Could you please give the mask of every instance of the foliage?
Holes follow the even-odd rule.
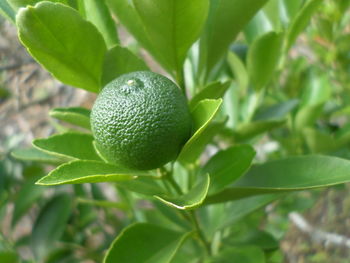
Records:
[[[89,120],[90,110],[77,107],[51,109],[50,116],[74,127],[72,131],[34,140],[32,148],[12,151],[13,157],[26,161],[22,175],[14,178],[5,166],[7,158],[0,163],[0,210],[4,210],[11,201],[14,205],[12,224],[14,227],[31,207],[38,207],[40,211],[29,235],[10,244],[0,236],[0,262],[79,262],[88,259],[98,262],[279,262],[283,262],[278,243],[282,236],[259,228],[266,217],[263,207],[273,202],[278,203],[288,192],[333,186],[350,181],[349,117],[349,49],[350,39],[346,27],[350,18],[347,13],[350,1],[291,0],[131,0],[69,0],[43,1],[5,0],[0,3],[0,12],[17,26],[19,39],[36,61],[63,83],[98,94],[104,85],[124,73],[148,69],[147,61],[141,57],[140,49],[144,48],[163,69],[166,75],[174,80],[187,97],[193,121],[193,135],[182,148],[176,160],[155,170],[145,171],[126,170],[106,162],[91,133]],[[139,48],[123,46],[115,29],[124,26],[133,37]],[[23,244],[31,244],[32,258],[22,259],[17,252]],[[118,196],[117,202],[105,197],[102,187],[111,187]],[[44,170],[30,161],[54,165],[53,170],[43,177]],[[102,241],[91,242],[90,236],[99,232]]]

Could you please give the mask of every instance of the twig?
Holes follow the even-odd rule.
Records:
[[[303,232],[308,234],[309,235],[315,240],[319,242],[325,242],[325,245],[329,245],[331,244],[339,246],[343,246],[349,248],[350,248],[350,240],[348,237],[333,233],[326,232],[315,228],[315,227],[311,226],[299,213],[295,212],[291,212],[289,215],[290,220]]]

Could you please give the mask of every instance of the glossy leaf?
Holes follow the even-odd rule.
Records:
[[[15,12],[10,5],[9,6],[8,0],[2,0],[0,3],[0,14],[4,16],[4,17],[8,19],[13,23],[15,23]]]
[[[232,247],[225,249],[224,249],[213,258],[210,262],[213,263],[229,263],[233,262],[256,263],[265,263],[265,255],[262,249],[258,247],[254,246],[238,246],[236,247]]]
[[[151,39],[150,40],[148,36],[143,25],[143,23],[135,8],[132,0],[106,0],[106,2],[110,8],[116,15],[118,19],[135,38],[139,43],[152,54],[154,55],[153,47]]]
[[[94,139],[92,135],[88,134],[80,133],[74,133],[73,132],[69,133],[57,134],[47,138],[40,139],[36,139],[32,142],[34,146],[45,152],[49,154],[56,155],[62,158],[69,158],[87,160],[100,160],[99,156],[96,153],[92,144]]]
[[[66,108],[55,108],[50,111],[49,114],[52,117],[65,122],[76,125],[83,128],[90,129],[90,110],[80,107],[68,107]]]
[[[248,52],[247,62],[247,66],[248,72],[255,89],[258,90],[262,89],[271,79],[278,64],[282,49],[283,33],[269,32],[256,39],[252,44]]]
[[[137,175],[142,175],[146,172],[134,172],[119,168],[113,165],[100,162],[96,161],[76,160],[62,165],[58,167],[52,171],[46,176],[37,181],[36,184],[41,185],[56,185],[69,184],[88,183],[109,182],[113,182],[129,180],[135,179]]]
[[[193,120],[193,127],[194,133],[190,139],[186,143],[182,149],[178,157],[178,161],[185,163],[190,163],[196,160],[198,153],[197,148],[199,140],[201,140],[202,135],[209,125],[217,113],[222,103],[222,99],[214,100],[207,99],[200,101],[191,113]]]
[[[82,18],[76,10],[67,6],[57,3],[53,3],[44,1],[39,3],[33,7],[31,6],[22,9],[18,12],[16,20],[18,29],[18,34],[21,41],[31,55],[59,80],[64,83],[94,92],[98,92],[100,88],[100,81],[104,56],[106,51],[106,47],[102,36],[93,25]]]
[[[231,82],[227,81],[223,83],[219,82],[214,82],[210,84],[203,89],[192,98],[189,103],[190,108],[194,108],[201,100],[208,99],[218,99],[223,98],[224,95],[227,90],[230,86]]]
[[[213,194],[222,190],[226,187],[231,184],[246,172],[250,166],[253,159],[255,155],[254,149],[249,145],[237,145],[229,148],[225,150],[220,151],[211,158],[205,165],[201,170],[201,174],[209,174],[211,179],[209,194]]]
[[[105,0],[79,0],[79,9],[80,13],[82,13],[84,18],[89,21],[93,23],[102,35],[103,36],[107,46],[109,48],[119,43],[119,40],[117,34],[117,30],[108,8],[106,5]]]
[[[200,42],[200,72],[205,72],[209,73],[218,62],[218,61],[224,57],[229,46],[244,27],[256,13],[268,0],[247,0],[243,1],[239,0],[211,0],[209,15]]]
[[[253,167],[231,187],[215,195],[208,197],[208,203],[221,202],[238,199],[250,196],[271,193],[278,193],[302,190],[325,187],[345,183],[350,181],[350,162],[346,160],[335,157],[325,156],[312,155],[308,156],[291,157],[279,160],[268,162],[262,165],[258,165]]]
[[[104,86],[116,78],[123,74],[124,74],[136,71],[140,71],[149,70],[145,62],[132,53],[129,49],[120,46],[116,46],[106,52],[104,63],[102,78],[102,85]]]
[[[167,1],[161,0],[133,0],[134,7],[141,21],[146,34],[152,45],[151,53],[153,52],[158,61],[171,73],[175,72],[176,77],[180,74],[188,50],[191,46],[198,38],[207,16],[209,5],[209,0],[171,0]]]
[[[265,121],[255,121],[248,123],[242,124],[239,126],[237,128],[234,132],[234,139],[238,141],[241,141],[249,139],[258,135],[264,133],[273,129],[279,127],[285,123],[285,120],[267,120]]]
[[[204,201],[207,195],[210,183],[210,178],[208,174],[204,175],[202,180],[198,183],[187,193],[180,196],[175,197],[159,196],[154,196],[158,199],[167,205],[181,210],[187,210],[194,209],[200,206]]]
[[[42,1],[44,0],[41,0],[7,0],[10,5],[17,11],[20,8],[29,6],[33,6],[38,3]],[[59,3],[67,4],[67,0],[45,0],[46,1],[52,2]]]
[[[30,238],[30,244],[35,254],[36,258],[42,258],[47,255],[50,250],[63,233],[72,210],[72,200],[70,195],[64,194],[60,194],[62,195],[57,195],[50,199],[46,204],[41,210],[34,224]]]
[[[189,233],[176,232],[172,230],[146,223],[138,223],[125,228],[114,241],[108,250],[103,262],[106,263],[122,263],[126,262],[131,263],[149,262],[156,263],[169,263],[185,240],[189,237]]]
[[[63,162],[64,160],[55,156],[51,155],[32,147],[32,148],[21,149],[17,149],[12,151],[11,154],[14,158],[25,161],[29,161],[40,162],[51,164],[59,164]]]
[[[301,10],[296,16],[293,20],[292,23],[287,32],[286,46],[288,50],[292,45],[293,45],[298,36],[307,26],[312,16],[317,10],[322,3],[324,1],[320,0],[311,0],[306,2]]]

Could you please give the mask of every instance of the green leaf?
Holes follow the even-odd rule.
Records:
[[[256,13],[268,0],[212,0],[210,3],[210,9],[209,14],[204,31],[201,37],[200,44],[200,72],[206,72],[207,75],[214,67],[220,59],[224,58],[229,46],[244,27]]]
[[[29,6],[20,10],[16,16],[19,39],[33,57],[58,79],[64,83],[94,92],[98,92],[100,88],[100,81],[104,56],[106,51],[106,47],[102,36],[93,25],[82,18],[76,10],[62,4],[43,1],[33,7]]]
[[[248,170],[255,155],[254,149],[249,145],[239,145],[237,146],[233,146],[225,150],[220,151],[211,158],[200,171],[201,174],[209,174],[211,179],[211,183],[209,191],[209,194],[213,194],[222,190],[229,185],[235,181],[241,176]]]
[[[17,11],[18,9],[22,7],[33,6],[38,3],[44,1],[42,0],[7,0],[10,5]],[[67,0],[44,0],[46,1],[60,3],[67,4]]]
[[[12,251],[0,251],[0,262],[3,263],[18,263],[19,261],[17,253]]]
[[[31,233],[30,240],[30,244],[32,248],[37,259],[40,259],[47,255],[50,250],[58,239],[60,238],[64,231],[67,226],[67,222],[72,211],[72,199],[70,195],[66,194],[61,194],[55,196],[47,202],[45,206],[41,210],[35,222]]]
[[[296,108],[299,103],[299,99],[292,99],[279,103],[278,103],[268,107],[259,109],[255,115],[254,118],[255,121],[270,120],[280,120],[286,118],[287,114],[288,114],[293,110]]]
[[[156,195],[166,195],[169,193],[159,184],[159,180],[155,180],[154,177],[150,176],[151,177],[139,177],[133,180],[117,182],[117,185],[129,191],[152,197]]]
[[[244,64],[238,56],[233,52],[229,52],[228,54],[227,61],[230,68],[238,85],[239,90],[243,92],[248,88],[249,83],[249,79],[248,74],[246,68]]]
[[[186,233],[176,232],[172,230],[146,223],[138,223],[125,228],[114,241],[108,250],[103,262],[106,263],[126,263],[124,262],[133,263],[148,262],[157,263],[169,263],[185,240],[189,237],[190,233]]]
[[[119,43],[119,40],[117,34],[117,30],[108,8],[106,5],[105,0],[79,0],[79,10],[87,20],[93,23],[102,35],[106,43],[107,47],[111,48],[113,46]]]
[[[136,11],[134,6],[132,0],[106,0],[107,3],[111,10],[115,13],[119,20],[135,38],[139,43],[152,54],[154,54],[153,47],[151,39],[149,39],[142,22],[141,19]]]
[[[245,231],[241,235],[229,237],[228,241],[230,245],[232,244],[235,246],[253,245],[258,247],[266,251],[270,250],[274,250],[279,248],[279,242],[270,234],[268,232],[262,231],[258,229],[251,229],[247,231]]]
[[[172,74],[179,77],[187,52],[191,46],[198,38],[207,16],[209,5],[209,0],[170,0],[166,1],[162,0],[133,0],[136,11],[139,16],[148,38],[152,44],[152,48],[150,51],[163,66]]]
[[[298,111],[295,117],[294,123],[294,127],[297,132],[302,132],[306,127],[314,125],[316,121],[322,113],[324,105],[324,103],[314,105],[310,106],[305,106],[298,110]]]
[[[103,68],[102,81],[102,85],[104,86],[116,78],[123,74],[136,71],[142,71],[149,70],[145,62],[132,53],[129,49],[120,46],[116,46],[106,52]]]
[[[286,48],[289,49],[294,43],[298,36],[307,26],[312,16],[323,2],[322,0],[311,0],[306,2],[301,10],[296,16],[293,20],[291,25],[288,29],[286,39]]]
[[[199,143],[202,139],[201,137],[208,134],[203,134],[217,113],[222,103],[222,99],[214,100],[206,99],[201,101],[200,101],[191,113],[193,120],[193,127],[194,133],[190,139],[186,143],[182,149],[178,157],[179,162],[188,163],[194,162],[198,156],[198,149],[203,149],[203,144]]]
[[[35,148],[31,147],[32,148],[22,149],[17,149],[12,151],[11,154],[14,158],[25,161],[29,161],[40,162],[51,164],[59,164],[63,162],[64,162],[64,160],[57,157],[58,156],[53,156]]]
[[[266,132],[281,126],[285,123],[285,120],[268,120],[264,121],[254,121],[249,123],[245,123],[238,126],[236,130],[234,132],[234,139],[237,141],[243,141],[249,139],[258,135]]]
[[[244,219],[246,216],[259,209],[276,200],[281,197],[281,195],[275,194],[269,194],[265,195],[255,196],[233,201],[226,203],[224,217],[220,224],[215,224],[216,230],[220,230],[224,229],[233,225],[240,220]]]
[[[11,7],[8,2],[8,0],[2,0],[0,3],[0,14],[2,14],[5,18],[9,19],[12,23],[15,23],[15,12]]]
[[[212,259],[211,259],[210,263],[229,263],[233,262],[256,263],[265,263],[265,255],[262,249],[258,247],[254,246],[238,246],[236,247],[231,247],[223,250],[217,255]]]
[[[101,162],[96,161],[76,160],[62,165],[58,167],[47,175],[42,178],[35,183],[41,185],[55,185],[70,184],[87,183],[110,182],[115,182],[120,181],[131,180],[137,177],[137,175],[144,175],[146,172],[137,172],[125,170],[113,165]]]
[[[180,196],[175,197],[159,196],[154,196],[158,199],[167,205],[181,210],[187,210],[194,209],[200,206],[204,201],[207,195],[210,183],[210,178],[208,174],[204,175],[203,179],[199,182],[187,193]]]
[[[283,33],[269,32],[256,39],[252,44],[248,52],[247,63],[247,67],[249,75],[256,90],[261,90],[265,86],[266,86],[271,79],[274,73],[279,61],[281,55],[283,39]]]
[[[94,139],[92,135],[88,134],[80,133],[75,133],[71,132],[69,133],[57,134],[47,138],[41,139],[36,139],[32,142],[34,147],[36,147],[45,152],[49,154],[58,156],[58,157],[71,159],[96,160],[101,160],[97,154],[92,144]]]
[[[91,111],[87,109],[79,107],[68,107],[66,108],[55,108],[51,110],[50,109],[49,115],[52,117],[57,119],[83,128],[90,129],[90,115]]]
[[[34,203],[41,197],[43,193],[46,189],[42,187],[35,185],[33,180],[29,180],[29,181],[22,185],[22,186],[19,191],[14,203],[14,210],[12,218],[12,226],[15,226],[16,224],[19,220]]]
[[[210,84],[203,89],[193,97],[189,103],[190,108],[193,109],[201,100],[208,99],[218,99],[222,98],[227,90],[230,86],[231,82],[227,81],[222,83],[218,81]]]
[[[208,203],[219,202],[223,202],[242,198],[250,196],[271,193],[278,193],[302,190],[325,187],[345,183],[350,181],[350,161],[336,157],[311,155],[309,156],[291,157],[275,161],[268,162],[262,165],[253,166],[246,175],[242,177],[231,187],[217,194],[208,197]]]

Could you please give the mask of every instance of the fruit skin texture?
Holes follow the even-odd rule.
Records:
[[[146,170],[157,168],[176,158],[185,142],[190,138],[192,122],[186,99],[178,87],[172,81],[161,75],[147,71],[141,71],[122,75],[105,86],[98,96],[92,109],[90,120],[93,134],[100,152],[108,161],[129,169]]]

